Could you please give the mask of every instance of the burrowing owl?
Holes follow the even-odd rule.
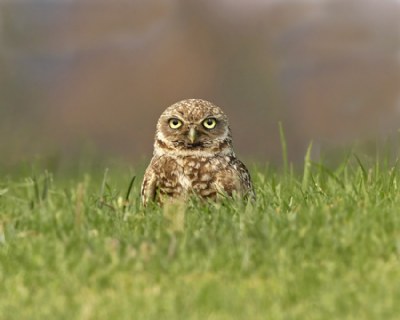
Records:
[[[166,197],[183,197],[194,194],[204,198],[216,199],[220,195],[227,195],[232,196],[235,192],[240,196],[254,198],[255,194],[249,173],[244,164],[236,158],[232,144],[232,137],[227,117],[220,108],[208,101],[197,99],[191,99],[178,102],[167,108],[159,118],[156,131],[153,157],[145,173],[141,191],[142,201],[144,205],[153,200],[160,202]]]

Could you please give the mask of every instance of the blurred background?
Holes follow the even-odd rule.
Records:
[[[202,98],[213,101],[224,109],[230,118],[237,153],[244,157],[280,164],[281,156],[278,122],[282,122],[286,132],[290,159],[295,162],[301,161],[310,140],[314,140],[314,155],[318,156],[319,151],[349,145],[357,141],[381,141],[397,135],[400,122],[400,0],[221,0],[217,1],[207,0],[0,0],[0,164],[12,164],[38,157],[55,156],[70,162],[88,147],[100,157],[120,157],[133,163],[150,158],[156,121],[163,110],[174,102],[187,98]]]

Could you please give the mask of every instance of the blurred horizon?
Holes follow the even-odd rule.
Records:
[[[88,145],[107,158],[123,158],[133,162],[151,156],[156,121],[163,110],[175,102],[188,98],[200,98],[212,101],[226,112],[231,122],[236,150],[241,156],[279,164],[281,157],[278,122],[282,122],[285,129],[290,159],[295,162],[302,160],[310,140],[314,142],[314,151],[350,145],[356,141],[382,141],[397,134],[400,121],[400,0],[283,0],[279,1],[245,0],[232,1],[158,0],[114,1],[72,0],[56,1],[34,0],[0,0],[0,143],[1,163],[14,163],[35,157],[58,154],[71,159]]]

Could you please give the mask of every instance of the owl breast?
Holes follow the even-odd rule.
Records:
[[[215,188],[216,174],[218,169],[222,167],[223,159],[212,159],[192,156],[182,157],[169,157],[165,156],[160,158],[155,165],[156,169],[156,175],[158,175],[158,183],[157,188],[160,195],[179,197],[183,195],[196,194],[206,198],[214,198],[217,193],[217,189]]]

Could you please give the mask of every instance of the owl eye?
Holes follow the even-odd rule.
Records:
[[[179,128],[183,125],[182,121],[176,118],[172,118],[174,119],[170,119],[168,123],[169,123],[170,128],[174,129],[178,129]]]
[[[209,118],[203,121],[203,126],[207,129],[211,129],[215,128],[216,124],[217,124],[217,120],[214,118]]]

